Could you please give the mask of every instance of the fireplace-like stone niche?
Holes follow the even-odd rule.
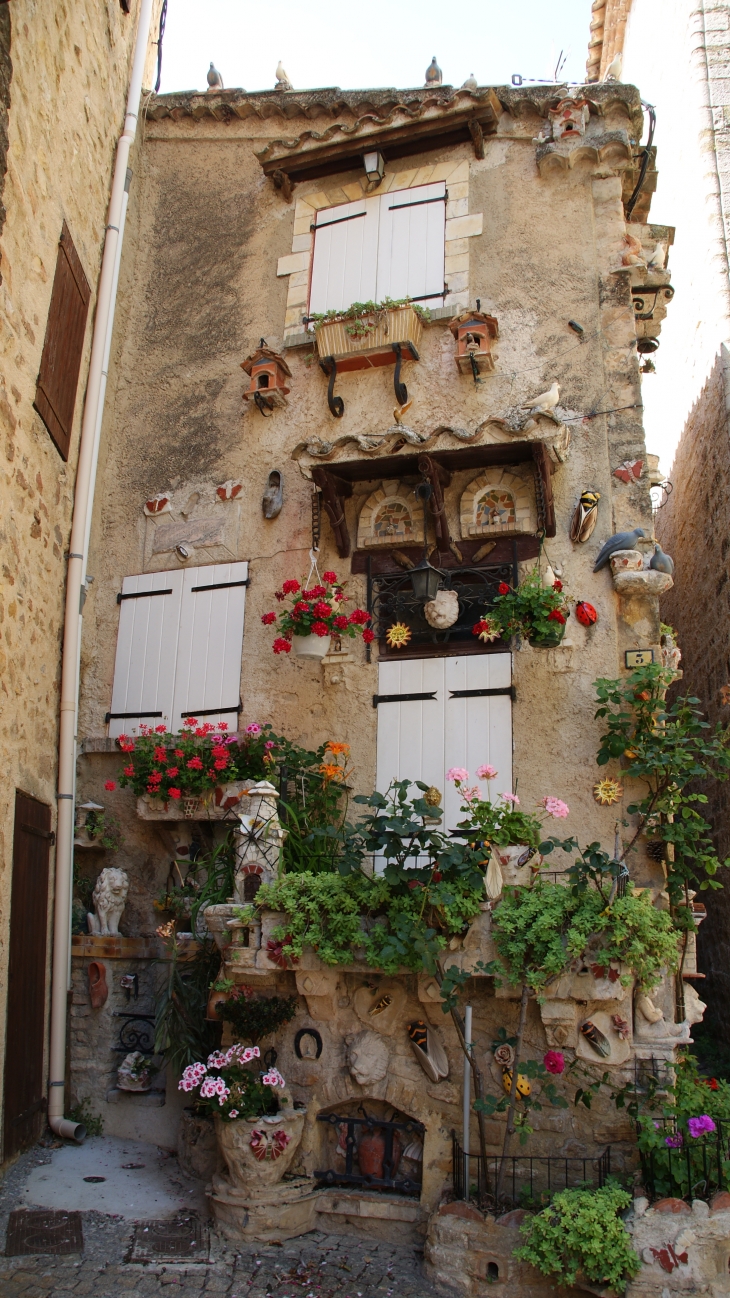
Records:
[[[339,1185],[371,1190],[379,1190],[419,1197],[421,1193],[425,1126],[381,1099],[365,1098],[324,1110],[317,1114],[320,1165],[313,1174],[321,1186]]]

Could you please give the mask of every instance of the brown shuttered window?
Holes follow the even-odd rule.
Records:
[[[90,296],[90,288],[67,226],[64,220],[61,236],[34,405],[64,460],[68,458],[74,410]]]

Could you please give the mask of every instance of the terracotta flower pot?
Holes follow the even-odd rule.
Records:
[[[217,1012],[217,1006],[223,1003],[230,998],[231,992],[227,991],[218,990],[211,988],[209,993],[206,1010],[206,1020],[218,1023],[223,1022]]]
[[[295,656],[306,657],[321,659],[326,655],[330,648],[331,636],[319,636],[315,634],[302,636],[294,635],[292,639],[292,645]]]
[[[384,1163],[386,1147],[385,1134],[381,1128],[377,1128],[362,1135],[358,1149],[358,1158],[361,1175],[372,1176],[377,1179],[382,1179],[384,1174]],[[392,1166],[390,1172],[390,1178],[394,1180],[400,1161],[402,1149],[398,1133],[394,1130],[392,1138]]]
[[[225,1122],[216,1115],[214,1119],[219,1147],[226,1164],[232,1185],[243,1188],[260,1187],[278,1183],[294,1161],[302,1139],[306,1110],[293,1110],[280,1113],[275,1116]]]

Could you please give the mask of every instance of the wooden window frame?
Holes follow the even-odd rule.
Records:
[[[82,360],[91,290],[65,220],[60,237],[54,278],[34,402],[34,406],[64,461],[68,461],[78,383]]]

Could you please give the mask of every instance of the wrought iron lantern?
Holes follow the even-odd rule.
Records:
[[[377,151],[364,153],[362,160],[368,183],[368,188],[371,189],[378,187],[384,176],[385,162],[382,154]]]
[[[410,571],[410,575],[413,591],[416,598],[424,603],[433,600],[439,588],[443,574],[431,565],[428,559],[428,515],[426,507],[432,493],[432,485],[424,480],[416,488],[415,494],[422,503],[424,510],[424,555],[422,561]]]

